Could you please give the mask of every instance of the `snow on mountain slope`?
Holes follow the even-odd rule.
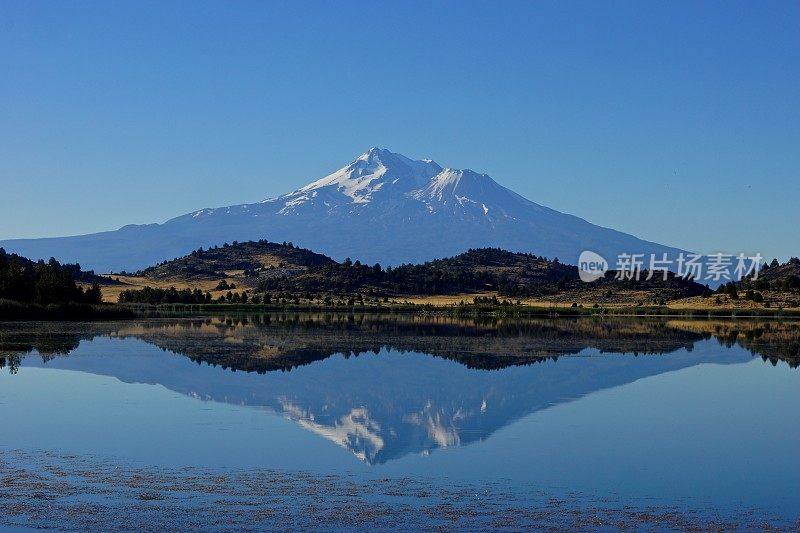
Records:
[[[651,253],[674,252],[678,250],[653,243],[541,206],[498,184],[486,174],[441,167],[432,160],[414,160],[384,149],[372,148],[341,169],[285,195],[251,204],[203,209],[157,224],[124,227],[116,231],[73,237],[0,241],[0,246],[34,259],[54,257],[100,271],[136,270],[184,254],[201,246],[206,247],[226,242],[265,239],[278,242],[290,241],[337,259],[351,258],[386,264],[423,261],[457,254],[473,247],[493,246],[558,258],[573,264],[585,248],[612,258],[621,252]]]
[[[348,165],[291,193],[265,200],[258,207],[252,204],[214,209],[204,209],[192,214],[194,218],[236,213],[243,215],[250,214],[255,217],[266,211],[283,215],[299,214],[310,209],[317,209],[332,214],[340,212],[357,213],[361,210],[402,206],[405,211],[412,212],[423,209],[430,213],[450,212],[475,213],[489,218],[502,216],[512,218],[526,209],[543,212],[547,209],[529,201],[498,184],[487,175],[465,170],[443,168],[431,160],[416,161],[380,148],[372,148]]]
[[[373,195],[385,187],[403,191],[413,188],[423,186],[442,169],[432,161],[414,161],[401,155],[377,148],[373,148],[360,156],[351,164],[298,190],[299,193],[313,192],[317,190],[332,187],[351,199],[355,203],[368,203],[373,199]]]

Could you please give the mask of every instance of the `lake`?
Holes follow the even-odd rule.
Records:
[[[411,316],[280,313],[93,323],[0,323],[0,527],[69,530],[278,530],[447,529],[650,530],[799,529],[800,525],[800,322],[775,320],[713,320],[610,318],[560,318],[522,321]]]

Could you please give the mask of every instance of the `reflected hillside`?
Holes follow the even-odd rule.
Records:
[[[795,353],[800,334],[792,324],[762,323],[750,333],[732,333],[725,325],[710,322],[618,319],[563,319],[528,321],[480,321],[414,317],[280,314],[104,324],[49,324],[0,326],[0,352],[8,362],[30,354],[23,365],[70,369],[115,377],[124,382],[157,384],[193,398],[268,409],[345,448],[362,461],[374,464],[489,438],[495,431],[539,410],[648,377],[704,363],[731,364],[752,361],[751,350],[764,350],[763,354]]]
[[[768,361],[775,365],[782,361],[786,362],[793,368],[800,366],[800,321],[794,320],[761,320],[756,319],[743,321],[727,320],[711,320],[697,321],[685,320],[668,322],[669,326],[674,328],[697,333],[710,337],[714,337],[724,346],[739,346],[748,350],[755,356],[761,357],[764,361]]]
[[[665,354],[682,348],[691,349],[694,343],[703,338],[703,334],[670,327],[662,321],[632,321],[628,319],[562,319],[515,321],[464,320],[440,317],[323,314],[276,314],[230,317],[172,322],[144,322],[122,327],[112,334],[120,337],[133,336],[202,362],[238,370],[261,372],[288,370],[337,354],[354,355],[379,352],[384,347],[403,352],[420,352],[455,361],[471,369],[495,369],[534,363],[545,359],[576,354],[590,347],[605,352],[643,354]]]

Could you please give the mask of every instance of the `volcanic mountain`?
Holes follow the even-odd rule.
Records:
[[[79,236],[0,241],[0,246],[31,258],[56,258],[107,273],[140,269],[197,249],[227,242],[265,239],[275,242],[289,241],[341,260],[347,257],[369,263],[379,262],[384,265],[418,262],[455,255],[470,248],[497,247],[513,251],[528,252],[574,264],[582,250],[592,250],[606,257],[612,265],[618,253],[677,253],[675,249],[592,224],[580,218],[539,205],[498,184],[486,174],[443,167],[431,160],[414,160],[384,149],[372,148],[341,169],[292,192],[257,203],[198,210],[160,224],[131,225],[112,231]]]

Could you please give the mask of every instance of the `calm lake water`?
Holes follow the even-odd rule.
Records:
[[[0,323],[0,527],[112,530],[257,529],[544,529],[558,530],[631,528],[649,530],[799,528],[800,524],[800,323],[788,321],[723,321],[586,318],[518,321],[483,321],[412,317],[280,314],[104,323]]]

